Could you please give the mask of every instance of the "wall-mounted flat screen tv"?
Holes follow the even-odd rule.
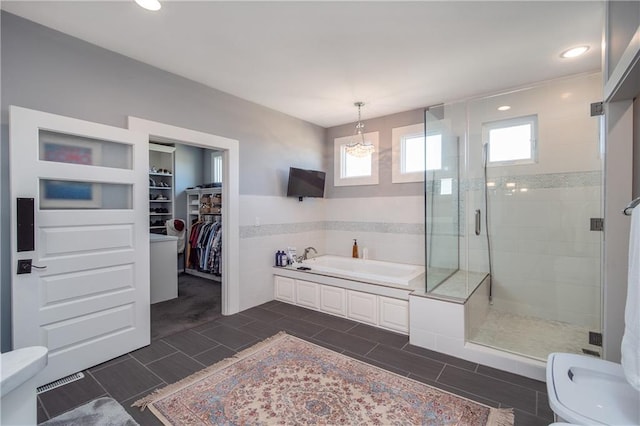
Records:
[[[287,194],[288,197],[298,197],[301,202],[303,197],[324,197],[325,172],[312,170],[308,170],[290,167]]]

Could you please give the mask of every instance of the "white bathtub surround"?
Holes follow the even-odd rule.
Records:
[[[303,272],[281,268],[274,276],[274,298],[277,300],[360,322],[401,333],[407,335],[409,328],[409,304],[408,299],[410,291],[397,288],[366,284],[327,276],[307,274]]]
[[[357,259],[345,257],[326,255],[311,258],[302,262],[303,266],[311,268],[307,273],[334,276],[342,278],[388,286],[412,289],[424,289],[425,268],[419,265],[403,264],[372,260]]]
[[[417,265],[410,265],[332,256],[321,256],[306,261],[302,264],[283,268],[273,268],[274,275],[274,295],[275,299],[375,326],[406,334],[409,330],[409,295],[417,288],[424,289],[424,267]],[[298,270],[297,266],[310,267],[310,270]]]

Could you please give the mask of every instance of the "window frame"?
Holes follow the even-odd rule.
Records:
[[[440,169],[428,169],[436,171],[442,170],[443,164],[443,132],[432,129],[428,132],[425,132],[425,125],[421,123],[412,125],[395,128],[392,129],[392,183],[424,182],[424,178],[425,170],[412,172],[403,172],[404,155],[405,151],[404,141],[411,137],[421,136],[425,138],[426,145],[426,137],[437,135],[441,135],[440,146]],[[425,159],[425,168],[426,170],[426,157]]]
[[[211,169],[211,181],[214,183],[222,183],[223,177],[223,163],[222,152],[213,152],[210,159],[211,163],[210,165]]]
[[[535,114],[504,119],[482,123],[482,132],[483,150],[486,143],[486,161],[487,167],[494,167],[518,165],[525,165],[536,164],[538,161],[538,117],[536,113]],[[526,124],[531,124],[531,133],[530,154],[529,158],[509,160],[491,161],[489,157],[490,153],[490,141],[489,136],[491,130],[517,126]]]
[[[371,174],[367,176],[347,177],[343,177],[344,152],[343,147],[353,142],[353,136],[340,137],[334,139],[334,186],[346,186],[369,185],[375,185],[379,183],[379,166],[378,162],[379,156],[379,132],[374,132],[364,133],[364,137],[365,141],[370,143],[374,146],[375,150],[371,157]]]

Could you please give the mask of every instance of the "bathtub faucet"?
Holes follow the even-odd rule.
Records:
[[[308,255],[311,250],[316,254],[317,254],[317,250],[313,247],[310,246],[310,247],[305,248],[304,252],[302,256],[302,260],[306,260],[308,259]]]

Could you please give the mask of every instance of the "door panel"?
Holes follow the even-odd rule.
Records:
[[[39,384],[44,384],[78,371],[98,364],[149,344],[150,336],[148,210],[148,173],[147,137],[127,130],[15,107],[10,107],[10,152],[12,209],[15,213],[16,197],[35,198],[35,251],[16,251],[16,217],[12,218],[12,284],[13,338],[14,348],[36,345],[49,347],[49,364],[39,377]],[[32,259],[33,265],[40,267],[29,274],[17,274],[17,262],[21,259]]]
[[[102,268],[94,268],[89,271],[82,271],[46,277],[42,277],[42,284],[41,303],[43,307],[49,308],[68,301],[97,294],[101,292],[112,292],[118,290],[133,288],[134,276],[133,265],[122,265],[122,266]]]
[[[38,239],[42,245],[41,254],[44,260],[49,256],[53,256],[63,254],[82,253],[88,251],[105,251],[117,249],[125,249],[133,251],[134,230],[131,225],[102,225],[98,226],[76,227],[41,228]]]

